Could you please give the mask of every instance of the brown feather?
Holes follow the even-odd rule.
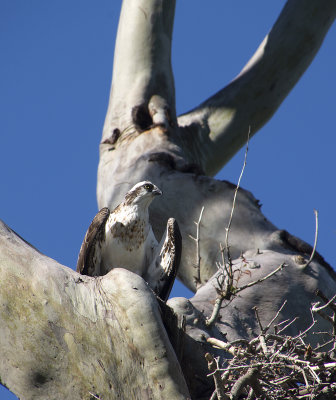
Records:
[[[110,210],[106,207],[104,207],[97,213],[90,225],[87,231],[82,244],[79,254],[77,264],[76,271],[84,275],[93,275],[93,272],[99,267],[94,264],[94,254],[96,250],[96,245],[97,241],[103,241],[105,237],[105,225],[108,218],[110,214]]]
[[[175,280],[180,263],[182,250],[182,239],[179,227],[177,222],[174,218],[170,218],[167,223],[167,232],[166,237],[161,249],[157,262],[161,265],[161,269],[160,276],[154,289],[154,290],[163,301],[167,301],[169,297],[173,284]],[[168,253],[168,257],[164,256]]]

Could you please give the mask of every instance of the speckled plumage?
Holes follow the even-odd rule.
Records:
[[[149,221],[148,208],[154,197],[163,193],[154,185],[148,181],[137,183],[125,196],[124,201],[111,212],[106,207],[100,210],[92,222],[86,234],[80,250],[77,265],[77,271],[85,275],[96,276],[104,275],[114,268],[125,268],[143,277],[157,294],[165,300],[168,298],[180,259],[181,247],[181,237],[177,223],[173,218],[168,221],[166,232],[159,245],[154,235]]]

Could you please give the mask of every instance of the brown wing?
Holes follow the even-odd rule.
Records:
[[[150,266],[146,277],[145,278],[148,283],[154,291],[162,300],[167,301],[169,297],[173,284],[174,283],[181,258],[182,246],[182,239],[178,224],[174,218],[170,218],[167,223],[166,233],[163,237],[158,247],[158,251]]]
[[[104,207],[97,213],[90,225],[85,235],[79,254],[77,264],[76,271],[84,275],[99,275],[100,263],[101,259],[99,251],[99,243],[103,242],[105,237],[105,224],[110,214],[110,210],[106,207]]]

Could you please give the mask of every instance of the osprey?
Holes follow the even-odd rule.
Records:
[[[104,275],[114,268],[125,268],[143,277],[158,296],[164,301],[168,299],[181,258],[182,240],[178,225],[174,218],[168,219],[166,231],[159,245],[154,235],[149,220],[148,207],[155,197],[162,195],[160,189],[149,181],[144,181],[135,185],[125,196],[124,201],[111,211],[106,207],[102,208],[94,218],[86,233],[79,253],[76,270],[83,275],[98,276]]]

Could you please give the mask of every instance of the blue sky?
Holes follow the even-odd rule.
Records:
[[[114,45],[121,0],[56,0],[0,0],[0,129],[1,135],[0,158],[1,183],[0,216],[8,225],[45,254],[74,269],[81,243],[86,230],[97,209],[95,193],[99,143],[107,105],[111,79]],[[336,256],[333,250],[336,242],[336,226],[334,166],[335,151],[336,29],[335,24],[329,32],[315,60],[272,119],[251,141],[247,164],[241,185],[252,192],[263,205],[262,211],[274,224],[311,243],[314,239],[315,225],[313,209],[319,210],[319,236],[317,249],[331,265],[336,266]],[[285,2],[281,1],[258,0],[251,2],[241,0],[184,1],[177,1],[173,48],[173,61],[178,114],[182,113],[197,105],[231,81],[252,55],[273,24]],[[240,173],[244,154],[242,149],[219,174],[220,178],[236,182]],[[0,388],[0,398],[5,400],[13,398],[5,389]],[[189,295],[180,285],[174,291],[173,295]]]

